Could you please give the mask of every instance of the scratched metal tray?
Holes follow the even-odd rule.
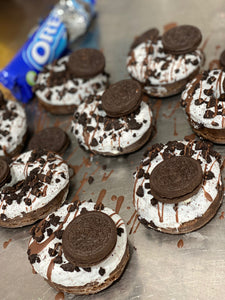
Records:
[[[71,179],[69,200],[76,199],[97,201],[100,194],[106,192],[102,203],[116,210],[126,222],[132,256],[125,272],[120,280],[104,291],[96,295],[90,296],[82,296],[64,295],[65,299],[90,300],[117,299],[121,300],[132,299],[224,299],[225,265],[225,221],[224,216],[225,204],[223,204],[214,219],[203,228],[195,232],[179,236],[173,236],[149,230],[139,224],[132,202],[133,174],[145,150],[152,144],[177,139],[182,139],[186,136],[192,134],[191,130],[182,110],[179,106],[179,95],[165,99],[150,99],[149,101],[157,121],[157,129],[152,139],[140,150],[132,154],[114,158],[97,156],[92,156],[80,149],[77,143],[70,133],[70,116],[56,117],[47,113],[34,101],[26,106],[29,122],[30,132],[36,131],[51,125],[58,126],[66,130],[71,137],[71,144],[64,156],[76,175]],[[99,14],[87,35],[73,45],[74,49],[78,47],[95,47],[103,49],[106,56],[107,71],[111,73],[111,83],[128,77],[125,66],[126,54],[134,36],[151,27],[157,27],[162,31],[173,23],[197,25],[202,31],[204,39],[202,44],[206,54],[206,67],[217,65],[218,58],[225,45],[225,9],[223,0],[207,1],[207,6],[204,0],[171,1],[155,0],[148,1],[142,0],[117,0],[111,1],[99,0],[97,7]],[[0,228],[0,299],[15,300],[50,300],[59,299],[59,295],[38,275],[33,275],[26,253],[29,236],[30,226],[20,229],[6,229]],[[214,148],[224,156],[225,152],[225,146],[219,145]],[[94,180],[93,184],[88,183],[88,176],[93,176]]]

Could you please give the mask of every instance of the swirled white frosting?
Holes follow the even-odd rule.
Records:
[[[1,188],[0,193],[0,215],[2,214],[6,215],[7,218],[12,219],[16,217],[20,217],[22,218],[24,214],[29,213],[45,206],[51,201],[68,185],[69,181],[69,173],[67,164],[63,160],[59,155],[54,154],[56,160],[52,161],[47,161],[47,155],[43,155],[38,159],[33,162],[27,162],[31,156],[32,151],[28,151],[18,156],[10,165],[10,172],[11,178],[10,182],[6,184]],[[14,185],[19,182],[24,181],[34,168],[39,168],[37,175],[38,174],[49,175],[51,171],[52,177],[50,182],[44,182],[40,188],[40,191],[44,193],[37,197],[31,193],[32,186],[26,191],[25,195],[21,197],[21,202],[17,203],[16,199],[13,200],[11,204],[7,204],[7,200],[4,200],[4,195],[2,192],[3,189]],[[26,205],[26,200],[28,197],[31,201],[31,205]],[[45,161],[44,165],[41,166],[40,159],[44,159]],[[19,189],[15,192],[18,194],[22,191]],[[52,168],[49,166],[54,164],[56,165]]]
[[[21,144],[23,141],[24,135],[26,134],[27,130],[27,122],[25,110],[23,108],[18,102],[10,100],[6,100],[6,109],[1,107],[0,112],[0,156],[4,156],[6,152],[7,153],[10,153],[9,154],[15,150],[17,146]],[[16,115],[13,116],[8,118],[4,118],[4,114],[8,113],[6,112],[8,111]]]

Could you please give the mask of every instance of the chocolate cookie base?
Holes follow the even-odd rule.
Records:
[[[199,67],[192,73],[187,77],[179,81],[169,84],[159,85],[161,86],[153,85],[146,85],[142,83],[141,82],[143,89],[144,92],[152,97],[161,97],[163,98],[175,95],[183,91],[187,83],[193,79],[199,72],[200,71],[200,67]],[[148,92],[144,87],[152,89]],[[163,90],[161,92],[157,90],[159,89],[158,88]]]
[[[43,207],[27,213],[24,212],[24,216],[23,217],[19,217],[19,216],[12,219],[8,218],[4,221],[3,222],[0,218],[0,226],[8,228],[15,228],[30,225],[41,219],[43,219],[47,216],[52,212],[59,208],[65,200],[69,189],[69,184],[67,184],[67,185],[64,189],[60,191],[58,195],[46,205]]]
[[[60,292],[65,292],[74,294],[79,295],[83,295],[94,294],[101,291],[109,286],[121,276],[129,259],[130,256],[129,251],[129,245],[127,244],[125,252],[123,257],[121,261],[114,271],[110,274],[110,276],[104,283],[98,284],[97,282],[93,282],[85,285],[86,286],[73,286],[69,287],[58,284],[55,283],[49,280],[45,279],[48,283],[49,285],[55,289]]]
[[[214,143],[219,144],[225,144],[225,129],[213,129],[204,127],[202,128],[197,129],[191,124],[198,124],[192,121],[191,120],[190,124],[192,128],[192,129],[197,135]]]
[[[139,219],[140,222],[148,228],[152,228],[153,229],[164,233],[175,234],[183,234],[191,232],[196,230],[202,227],[208,223],[215,215],[222,203],[223,197],[223,184],[221,184],[218,188],[218,193],[215,199],[204,214],[200,217],[196,218],[193,220],[186,222],[182,224],[177,228],[163,228],[155,226],[156,225],[152,222],[149,223],[149,222],[144,219],[140,218]]]
[[[62,115],[73,114],[77,106],[75,105],[55,105],[49,104],[42,100],[38,97],[37,98],[39,102],[44,108],[46,110],[52,114],[58,115]]]
[[[104,152],[95,150],[91,150],[92,153],[101,155],[106,156],[116,156],[128,154],[136,151],[146,144],[147,142],[150,138],[153,131],[153,126],[151,125],[149,129],[144,134],[140,139],[133,144],[127,147],[123,148],[121,152],[117,153],[109,152]],[[83,146],[83,145],[80,144],[81,147],[86,150]]]

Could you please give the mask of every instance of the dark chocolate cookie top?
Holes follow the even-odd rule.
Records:
[[[159,35],[159,30],[156,28],[152,28],[148,30],[143,33],[139,36],[136,37],[133,42],[131,46],[131,49],[135,48],[137,46],[143,42],[148,41],[146,40],[156,41]]]
[[[52,151],[58,153],[63,153],[68,144],[68,137],[66,133],[60,128],[54,127],[49,127],[51,128],[46,128],[35,134],[31,139],[28,146],[29,150],[37,149],[44,149],[48,151]]]
[[[201,42],[202,38],[202,35],[200,31],[197,27],[190,25],[181,25],[183,26],[178,26],[171,29],[164,33],[162,37],[162,41],[164,48],[165,51],[172,54],[185,54],[193,51],[197,49],[197,48]]]
[[[111,85],[111,86],[106,90],[102,96],[102,106],[108,116],[113,117],[121,117],[129,114],[136,110],[139,106],[142,100],[142,92],[140,84],[136,81],[132,80],[123,80]]]
[[[223,68],[225,68],[225,50],[221,53],[220,58],[220,63]]]
[[[184,200],[189,198],[193,195],[196,194],[200,187],[203,178],[202,169],[199,162],[191,157],[181,156],[175,156],[164,161],[158,164],[153,170],[150,176],[150,182],[151,192],[154,197],[158,200],[162,202],[169,203],[177,203]]]
[[[116,244],[117,238],[117,231],[116,226],[112,219],[107,215],[99,211],[93,211],[84,213],[75,218],[66,228],[63,234],[62,239],[62,245],[65,257],[69,260],[68,261],[79,267],[89,267],[93,265],[97,264],[103,260],[110,255]]]
[[[83,48],[85,49],[80,49],[74,52],[70,55],[68,63],[68,67],[70,71],[75,77],[87,79],[93,77],[98,74],[104,71],[105,65],[105,60],[104,56],[100,50],[88,48]]]
[[[2,187],[5,183],[10,173],[9,165],[8,164],[4,159],[0,159],[0,187]]]

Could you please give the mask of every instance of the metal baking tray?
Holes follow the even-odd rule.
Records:
[[[152,138],[143,148],[132,154],[112,158],[91,155],[80,148],[74,138],[70,133],[70,126],[71,116],[52,116],[41,108],[35,100],[26,105],[30,132],[34,132],[51,125],[60,127],[67,131],[71,140],[71,144],[64,156],[75,173],[71,181],[68,201],[75,199],[97,201],[102,190],[107,190],[103,200],[104,205],[116,210],[126,222],[131,253],[131,259],[121,279],[110,287],[96,295],[88,296],[77,296],[65,294],[65,299],[90,300],[116,299],[120,300],[155,299],[224,299],[225,265],[225,221],[224,216],[225,204],[223,204],[217,214],[211,222],[198,231],[178,236],[169,235],[146,229],[143,225],[139,224],[132,202],[133,192],[133,174],[143,156],[144,151],[151,145],[155,143],[182,139],[192,133],[183,111],[179,106],[180,95],[164,99],[148,99],[157,120],[157,129]],[[97,4],[98,16],[87,34],[73,45],[74,49],[81,47],[94,47],[103,49],[106,59],[106,69],[111,75],[111,83],[128,77],[126,69],[126,55],[134,36],[152,27],[157,27],[162,31],[173,23],[182,24],[192,24],[198,26],[203,34],[203,45],[206,56],[205,68],[217,63],[220,54],[225,46],[225,9],[223,0],[206,1],[202,0],[197,1],[193,0],[182,1],[174,0],[131,0],[115,1],[99,0]],[[26,255],[30,226],[19,229],[8,229],[0,228],[0,299],[9,300],[54,300],[57,294],[39,275],[32,274],[32,269]],[[225,156],[225,145],[215,145],[215,150]],[[41,0],[42,10],[47,12],[48,5]],[[93,176],[94,180],[93,184],[88,183],[88,176]],[[22,1],[9,1],[9,6],[17,4]],[[6,18],[5,25],[12,20]],[[27,4],[31,5],[31,1],[23,1]],[[36,2],[32,1],[33,5],[38,5]]]

